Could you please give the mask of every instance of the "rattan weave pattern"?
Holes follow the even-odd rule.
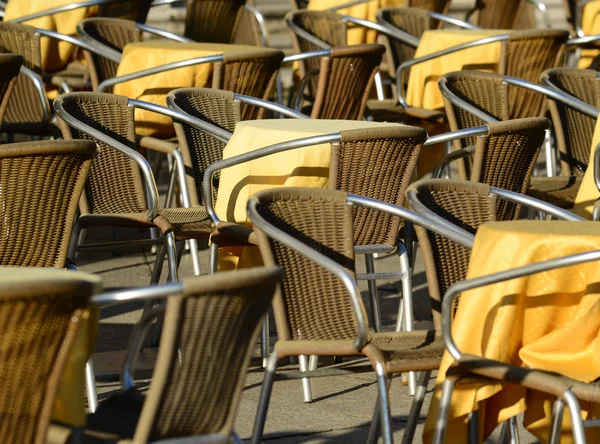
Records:
[[[97,140],[98,150],[93,160],[89,178],[86,184],[86,194],[81,206],[82,215],[87,213],[98,214],[133,213],[145,212],[147,208],[140,171],[135,161],[105,144]],[[126,97],[92,93],[73,93],[62,97],[64,109],[75,118],[135,149],[133,108],[128,106]],[[88,135],[69,126],[59,119],[60,128],[65,139],[75,138],[93,140]]]
[[[4,281],[0,291],[0,441],[8,443],[30,443],[41,444],[46,442],[46,431],[50,421],[59,380],[75,337],[83,309],[87,307],[92,288],[86,281],[55,282],[40,279],[21,283]]]
[[[171,92],[178,107],[188,114],[208,122],[233,133],[237,122],[241,120],[240,101],[234,101],[234,94],[229,91],[220,91],[212,89],[196,88],[183,88]],[[195,129],[188,125],[182,125],[175,122],[175,127],[179,142],[186,165],[192,166],[193,174],[193,183],[187,183],[190,190],[190,195],[196,203],[201,205],[205,203],[203,187],[204,172],[209,165],[222,159],[222,154],[225,144],[201,131]],[[213,200],[217,197],[219,178],[219,172],[213,177]]]
[[[315,340],[354,339],[357,333],[357,326],[348,295],[340,281],[320,266],[277,241],[269,240],[260,230],[256,230],[265,265],[280,265],[287,273],[276,296],[274,308],[279,339]],[[255,194],[259,201],[258,212],[268,223],[290,235],[336,262],[354,274],[354,249],[352,225],[352,207],[346,204],[346,193],[317,189],[283,188]]]
[[[33,27],[14,23],[0,22],[0,53],[22,54],[24,61],[22,65],[41,75],[40,37],[36,35]],[[16,123],[39,124],[43,121],[43,110],[38,93],[30,79],[21,74],[17,79],[13,92],[14,100],[10,101],[2,122],[8,124]]]
[[[346,47],[332,48],[330,57],[321,58],[321,63],[318,88],[311,114],[311,118],[325,119],[362,120],[373,82],[374,75],[379,68],[385,48],[382,44],[365,44]]]
[[[478,0],[476,3],[476,11],[471,19],[475,25],[485,29],[514,29],[520,5],[525,1],[523,0]]]
[[[0,57],[0,124],[1,124],[16,82],[19,72],[24,60],[22,56],[11,54],[1,54]]]
[[[66,266],[66,257],[73,221],[95,149],[95,145],[91,142],[79,141],[44,141],[9,144],[4,145],[0,151],[0,246],[0,265],[62,267]]]
[[[317,11],[299,10],[291,13],[288,17],[296,26],[305,31],[332,47],[342,47],[347,45],[347,41],[346,34],[347,28],[340,15],[334,12],[326,11]],[[310,78],[309,87],[309,93],[311,97],[315,96],[318,87],[320,63],[319,58],[313,58],[299,62],[299,72],[301,79],[309,72],[317,74]],[[323,49],[295,33],[290,28],[290,33],[294,49],[298,53],[309,52]]]
[[[184,36],[199,42],[216,43],[232,43],[236,35],[246,0],[186,0],[186,10]]]
[[[527,191],[528,194],[536,198],[552,204],[559,207],[569,209],[573,207],[575,200],[584,176],[560,176],[550,177],[538,176],[532,178],[530,187]]]
[[[450,180],[423,180],[414,185],[418,192],[419,201],[436,214],[474,235],[481,224],[496,220],[497,211],[495,198],[489,196],[489,186],[479,183]],[[425,265],[429,290],[436,329],[441,328],[441,298],[453,283],[465,279],[470,257],[470,250],[440,235],[427,231],[421,227],[415,226]]]
[[[140,30],[136,28],[136,22],[121,19],[109,18],[91,18],[82,21],[78,26],[78,30],[83,37],[87,40],[94,41],[122,53],[125,46],[129,43],[138,42],[142,40],[142,34]],[[86,51],[86,57],[92,68],[91,76],[94,89],[105,80],[116,76],[118,67],[118,63],[112,61],[96,53],[90,53]],[[111,92],[110,88],[107,92]]]
[[[555,128],[557,128],[557,142],[560,152],[563,174],[583,175],[589,162],[590,148],[596,122],[593,118],[555,101],[551,101],[550,106]],[[545,71],[552,84],[567,93],[595,107],[600,109],[600,83],[596,78],[596,71],[590,70],[582,70],[574,68],[556,68]]]
[[[135,437],[135,442],[144,442],[186,436],[212,434],[230,435],[254,344],[256,340],[261,320],[269,308],[276,284],[283,274],[278,268],[260,268],[234,273],[220,273],[211,277],[212,283],[207,286],[206,278],[184,281],[185,294],[183,298],[173,297],[168,300],[161,345],[152,383]]]
[[[400,127],[363,130],[351,130],[341,132],[342,143],[332,145],[329,186],[337,190],[372,198],[400,206],[404,204],[404,195],[414,172],[421,149],[427,135],[424,129],[410,127]],[[395,246],[400,223],[399,218],[362,207],[355,207],[354,212],[354,241],[356,245],[367,245],[386,244]]]

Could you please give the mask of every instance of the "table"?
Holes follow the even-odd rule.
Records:
[[[259,48],[253,46],[216,43],[184,43],[161,39],[142,42],[131,43],[125,46],[122,58],[117,71],[117,76],[120,76],[174,62],[201,57],[221,54],[232,51],[255,51]],[[210,87],[212,68],[211,62],[205,64],[190,66],[153,75],[115,85],[114,93],[132,98],[151,102],[159,105],[166,106],[166,94],[172,90],[181,87]],[[143,136],[168,137],[175,135],[171,119],[148,111],[136,110],[136,132]]]
[[[330,143],[300,148],[272,155],[225,169],[221,173],[215,211],[222,221],[234,222],[251,226],[246,213],[246,205],[249,197],[259,191],[275,187],[304,187],[325,188],[328,184],[330,157]],[[223,152],[223,157],[228,158],[274,144],[295,139],[337,132],[343,130],[395,125],[390,123],[360,121],[326,120],[274,119],[238,122],[234,133]],[[256,248],[250,247],[240,248],[234,247],[221,249],[219,256],[219,269],[243,268],[260,264],[260,257]]]
[[[357,5],[336,11],[337,13],[371,21],[376,23],[376,12],[381,8],[394,6],[399,7],[406,6],[406,0],[373,0]],[[354,45],[364,43],[376,43],[377,37],[376,31],[366,29],[362,27],[348,29],[347,38],[348,45]],[[311,0],[308,5],[307,10],[326,10],[344,4],[349,3],[349,0]]]
[[[534,275],[465,292],[461,296],[452,326],[455,341],[462,352],[485,357],[515,365],[559,372],[587,383],[600,377],[600,360],[596,359],[600,340],[600,262],[592,262],[576,266]],[[553,258],[600,249],[600,224],[592,222],[542,221],[522,220],[485,224],[478,230],[470,260],[467,278],[473,278]],[[548,434],[553,398],[512,385],[490,384],[457,384],[450,409],[450,421],[446,436],[449,442],[466,442],[467,432],[466,415],[475,409],[479,410],[480,429],[486,436],[501,422],[525,410],[524,425],[543,442]],[[453,360],[447,352],[443,359],[438,376],[435,393],[425,426],[424,442],[431,442],[444,375]],[[570,442],[568,419],[566,414],[562,442]],[[594,429],[588,436],[589,442],[599,442],[600,430]],[[599,405],[590,414],[596,418],[600,413]]]
[[[43,17],[25,22],[23,24],[58,32],[63,34],[72,35],[76,35],[76,25],[82,20],[93,14],[97,8],[93,7],[81,8]],[[40,46],[43,72],[53,72],[64,68],[70,60],[75,48],[74,46],[66,42],[62,42],[42,36]],[[61,6],[67,5],[73,3],[73,0],[13,0],[8,2],[5,12],[4,22],[6,22],[24,16]]]
[[[501,55],[501,43],[497,42],[463,50],[458,52],[424,62],[411,67],[406,96],[406,100],[409,105],[433,110],[443,108],[443,99],[437,84],[439,77],[446,73],[468,69],[497,71]],[[415,58],[422,57],[454,46],[488,37],[505,34],[511,31],[503,30],[493,30],[483,29],[481,30],[430,30],[425,32],[420,41],[415,54]]]
[[[574,207],[572,212],[591,221],[594,202],[600,198],[600,193],[596,186],[594,178],[594,165],[593,163],[595,147],[600,143],[600,119],[598,119],[596,123],[595,129],[590,150],[590,161],[586,170],[584,177],[577,195],[575,201]]]

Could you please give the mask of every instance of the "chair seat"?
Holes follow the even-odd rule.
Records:
[[[86,214],[81,216],[78,220],[79,226],[84,229],[86,228],[106,226],[113,226],[129,228],[148,227],[158,226],[164,234],[172,230],[178,238],[186,239],[201,238],[205,238],[210,235],[212,228],[212,224],[204,207],[192,207],[190,208],[163,208],[159,210],[156,218],[152,221],[149,220],[145,212],[104,214]]]
[[[406,124],[422,122],[435,123],[442,123],[445,119],[445,114],[441,111],[412,107],[404,108],[394,99],[386,99],[381,101],[377,100],[368,100],[367,107],[369,112],[375,121],[401,122]]]
[[[50,73],[44,73],[43,77],[45,82],[50,83],[56,86],[61,86],[63,82],[67,82],[72,88],[79,89],[84,89],[89,86],[88,66],[80,62],[72,62],[62,70]]]
[[[252,228],[240,224],[229,222],[220,222],[211,235],[211,241],[221,246],[257,245],[256,234]]]
[[[526,194],[559,207],[568,209],[573,207],[576,196],[583,180],[583,176],[559,176],[555,177],[533,177],[529,188]]]

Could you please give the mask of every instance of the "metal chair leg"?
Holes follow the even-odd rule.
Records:
[[[419,381],[411,407],[411,409],[402,440],[402,444],[409,444],[413,442],[414,437],[420,414],[427,391],[427,388],[430,377],[431,371],[422,371],[420,375]]]
[[[269,327],[269,315],[268,312],[263,321],[261,336],[261,348],[262,368],[266,368],[269,355]]]
[[[586,443],[586,439],[580,406],[577,398],[570,389],[564,391],[563,398],[566,404],[569,409],[569,413],[571,417],[571,424],[574,444],[582,444]]]
[[[316,371],[318,366],[318,356],[314,355],[310,355],[308,365],[309,371]]]
[[[369,432],[366,443],[371,444],[375,444],[378,440],[381,432],[380,427],[380,405],[381,401],[379,395],[378,395],[372,418],[371,424],[369,430]]]
[[[274,351],[269,357],[262,386],[258,408],[251,440],[251,444],[260,444],[264,430],[273,384],[278,362],[278,357]]]
[[[164,243],[158,245],[155,261],[151,277],[150,285],[154,285],[159,283],[163,265],[164,264],[165,248]]]
[[[167,254],[169,269],[169,282],[178,282],[177,261],[177,251],[175,237],[173,232],[166,233],[166,242]]]
[[[474,444],[478,444],[479,440],[479,426],[478,422],[479,416],[479,411],[472,411],[468,416],[468,442]]]
[[[69,242],[67,253],[67,258],[71,260],[72,262],[76,263],[76,258],[78,246],[80,242],[80,237],[82,237],[83,231],[79,226],[77,222],[75,222]]]
[[[213,274],[217,272],[218,270],[218,245],[213,242],[211,242],[209,249],[209,274]]]
[[[404,315],[404,331],[412,331],[414,324],[414,317],[412,291],[412,276],[409,256],[407,250],[402,242],[398,242],[397,247],[400,265],[400,269],[404,274],[405,276],[402,280],[402,293],[403,313],[399,310],[397,322],[396,331],[400,331],[398,323],[402,318],[399,316]],[[411,395],[415,394],[417,382],[415,372],[409,372],[408,378],[409,380],[409,391]]]
[[[312,394],[311,383],[310,378],[302,378],[302,382],[304,397],[304,403],[308,403],[312,402]],[[308,363],[308,357],[304,355],[301,355],[298,357],[299,361],[300,372],[305,372],[309,370]]]
[[[518,431],[518,427],[516,421],[516,417],[511,417],[508,421],[509,432],[510,436],[510,444],[519,444],[520,442]]]
[[[385,371],[385,369],[382,363],[377,363],[376,370],[378,386],[380,414],[381,434],[383,438],[384,444],[390,444],[393,442],[391,426],[391,416],[388,392],[388,377]]]
[[[561,430],[563,418],[563,414],[565,405],[564,401],[561,399],[556,399],[553,405],[552,422],[548,442],[550,444],[558,444],[560,441]]]
[[[452,379],[447,378],[444,382],[442,388],[442,393],[440,403],[438,409],[438,415],[434,431],[433,444],[443,444],[448,421],[448,418],[450,407],[455,381]]]
[[[86,389],[89,409],[92,414],[96,411],[98,405],[95,374],[93,358],[94,357],[90,356],[86,364],[85,369]]]
[[[376,332],[381,332],[382,330],[380,309],[376,281],[369,279],[368,282],[368,286],[371,303],[371,309],[373,324],[374,328]],[[366,271],[369,275],[375,273],[374,256],[373,254],[365,254],[365,259]]]
[[[190,253],[192,260],[193,265],[194,273],[197,276],[201,275],[202,273],[199,255],[198,248],[198,243],[196,239],[190,239],[189,242]]]

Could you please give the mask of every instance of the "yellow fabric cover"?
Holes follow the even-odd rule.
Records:
[[[406,100],[409,105],[432,110],[443,108],[443,99],[437,84],[439,77],[450,72],[472,69],[497,71],[501,53],[501,43],[497,42],[467,49],[430,60],[411,67],[406,96]],[[415,58],[421,57],[462,44],[488,37],[505,34],[510,31],[502,30],[483,30],[430,30],[425,32],[420,41],[415,54]]]
[[[600,142],[600,118],[596,123],[596,124],[591,147],[590,148],[590,161],[586,170],[582,183],[575,200],[575,204],[572,212],[591,221],[594,202],[600,198],[600,193],[595,185],[594,176],[594,168],[593,161],[595,148]]]
[[[268,156],[228,168],[221,172],[218,195],[214,210],[222,221],[235,222],[251,226],[246,213],[246,205],[249,197],[259,191],[275,187],[304,187],[325,188],[328,183],[330,158],[330,143],[301,148]],[[275,144],[296,139],[332,133],[345,130],[394,125],[398,124],[360,121],[280,119],[266,120],[244,121],[237,124],[233,135],[223,152],[223,158],[229,158]],[[262,260],[257,247],[227,247],[219,249],[219,270],[230,270],[262,265]]]
[[[42,17],[22,23],[34,27],[58,32],[62,34],[72,35],[76,35],[76,25],[82,20],[92,15],[97,8],[93,7],[81,8],[52,15]],[[46,37],[41,37],[41,44],[42,71],[49,72],[57,71],[64,68],[69,61],[75,49],[74,45],[66,42],[59,42],[55,39],[51,39]],[[13,0],[8,2],[5,12],[4,22],[6,22],[27,15],[40,12],[49,9],[66,5],[73,3],[73,0]]]
[[[485,357],[519,366],[557,372],[588,383],[600,377],[600,358],[597,353],[600,345],[600,264],[598,261],[512,280],[463,293],[452,325],[453,336],[461,352]],[[591,222],[543,221],[522,221],[487,223],[478,230],[467,275],[469,279],[555,258],[600,249],[600,224]],[[524,425],[543,442],[548,436],[553,398],[510,384],[491,384],[485,385],[457,384],[452,398],[447,435],[448,442],[467,442],[467,414],[475,410],[479,411],[480,431],[485,437],[501,422],[525,410]],[[425,425],[424,442],[431,442],[444,376],[453,359],[446,352],[437,377],[435,392]],[[569,415],[564,414],[562,443],[571,442]],[[588,442],[600,442],[600,429],[587,429]],[[584,418],[600,414],[599,405],[590,412],[590,406],[582,404]]]
[[[257,50],[254,46],[224,44],[218,43],[183,43],[166,40],[153,40],[145,42],[139,42],[126,45],[121,62],[117,71],[117,77],[166,64],[184,60],[221,54],[230,51]],[[166,94],[174,89],[182,87],[210,87],[210,82],[212,70],[212,63],[206,63],[164,72],[115,85],[114,93],[132,98],[151,102],[166,107]],[[175,135],[171,119],[148,111],[136,110],[136,129],[137,133],[144,136],[169,137]]]
[[[592,1],[584,6],[582,14],[581,28],[585,35],[593,35],[600,34],[600,1]],[[581,52],[580,58],[578,62],[578,67],[583,69],[588,68],[593,59],[600,54],[600,52],[596,49],[583,49]]]
[[[399,7],[407,5],[405,0],[373,0],[357,5],[336,11],[337,13],[371,21],[376,23],[376,13],[380,8],[387,7]],[[355,27],[348,30],[347,41],[348,45],[353,45],[365,43],[376,43],[377,37],[377,33],[372,30],[368,30],[362,27]],[[308,5],[307,10],[326,10],[344,4],[349,3],[349,0],[311,0]]]

